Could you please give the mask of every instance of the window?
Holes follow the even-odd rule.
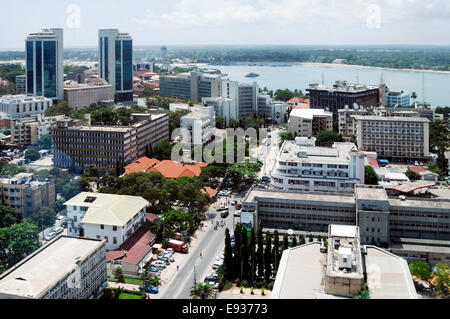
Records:
[[[108,236],[104,236],[105,241],[108,242]]]
[[[113,231],[117,231],[117,226],[113,226]]]
[[[100,229],[104,229],[104,225],[102,223],[100,226]]]
[[[117,238],[115,237],[113,237],[113,244],[117,244]]]

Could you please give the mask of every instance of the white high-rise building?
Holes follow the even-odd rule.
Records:
[[[161,49],[162,62],[162,66],[164,70],[168,70],[169,68],[169,64],[167,58],[167,48],[166,46],[162,46]]]
[[[59,28],[53,29],[44,29],[38,33],[33,33],[29,34],[25,41],[26,53],[26,70],[27,86],[26,93],[29,95],[44,96],[53,100],[62,101],[64,98],[64,80],[63,61],[64,57],[63,50],[63,29]]]
[[[225,120],[228,126],[230,119],[239,120],[237,104],[235,100],[230,98],[218,97],[210,97],[208,98],[203,98],[202,103],[204,107],[210,106],[214,108],[216,116],[222,116]]]
[[[115,29],[101,29],[99,32],[99,59],[100,77],[112,85],[114,89],[116,102],[132,103],[133,99],[133,48],[132,37],[126,33],[119,33],[119,30]]]

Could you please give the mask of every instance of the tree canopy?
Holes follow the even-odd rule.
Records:
[[[365,165],[365,184],[368,185],[378,185],[378,183],[379,181],[378,176],[375,171],[371,166],[367,165],[366,167]]]

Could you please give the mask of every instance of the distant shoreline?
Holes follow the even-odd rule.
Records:
[[[345,64],[323,63],[311,62],[301,62],[303,63],[298,63],[300,64],[310,66],[320,66],[339,67],[350,68],[371,69],[385,70],[394,71],[401,71],[420,72],[433,73],[450,74],[450,71],[425,70],[400,68],[401,69],[395,68],[382,67],[368,66],[355,65]]]

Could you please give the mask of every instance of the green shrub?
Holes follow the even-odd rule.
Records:
[[[223,290],[227,290],[231,288],[232,286],[232,282],[230,281],[226,281],[223,286]]]

